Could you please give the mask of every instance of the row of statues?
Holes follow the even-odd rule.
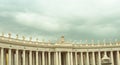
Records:
[[[64,36],[61,36],[61,40],[60,38],[59,43],[64,43],[68,41],[65,41]],[[11,33],[8,33],[8,38],[11,38]],[[20,38],[19,37],[18,33],[17,35],[16,33],[16,39]],[[22,36],[22,40],[25,41],[25,36]],[[91,40],[91,43],[94,44],[96,42],[93,40]],[[77,43],[75,41],[71,41],[68,43]],[[32,41],[32,37],[29,37],[29,41]],[[103,43],[103,44],[107,43],[104,38]],[[2,33],[2,37],[5,37],[3,31]],[[86,41],[85,39],[84,43],[88,43],[87,39]],[[36,38],[36,42],[38,42],[38,38]],[[99,44],[100,42],[98,39],[97,43]],[[82,41],[81,39],[79,43],[83,42]],[[117,42],[117,39],[115,39],[115,42]],[[44,39],[41,41],[44,42]],[[109,43],[112,43],[110,40]],[[49,40],[49,42],[50,42],[50,41]]]
[[[11,33],[8,33],[8,38],[11,38]],[[19,37],[18,33],[17,35],[16,33],[16,39],[20,38]],[[25,36],[22,36],[22,40],[25,40]],[[4,33],[2,31],[2,37],[4,37]],[[32,41],[32,37],[31,38],[30,36],[29,41]],[[38,38],[36,38],[36,41],[38,41]]]

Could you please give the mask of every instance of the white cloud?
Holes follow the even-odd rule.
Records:
[[[38,29],[42,29],[48,31],[59,31],[64,30],[60,27],[65,27],[60,24],[58,19],[53,17],[41,15],[36,13],[24,12],[26,13],[22,12],[18,12],[15,16],[16,22],[29,26],[34,27]]]
[[[119,11],[117,10],[120,10],[119,7],[120,7],[119,3],[120,1],[118,0],[99,0],[101,1],[95,0],[89,0],[91,1],[87,0],[54,0],[50,1],[46,0],[41,0],[43,1],[39,1],[37,2],[41,4],[40,5],[43,9],[44,13],[52,16],[56,16],[67,17],[78,16],[87,18],[89,17],[104,16],[109,15],[114,13],[118,13]]]
[[[0,10],[1,8],[3,12],[4,10],[4,13],[0,13],[0,16],[7,17],[12,17],[7,15],[12,15],[16,22],[23,25],[29,26],[29,27],[34,29],[35,28],[39,29],[40,31],[55,32],[63,32],[66,34],[71,35],[71,37],[82,35],[82,32],[84,37],[87,33],[89,36],[92,34],[94,35],[105,36],[109,36],[106,34],[113,35],[119,35],[118,32],[120,31],[117,23],[114,22],[116,21],[115,18],[119,22],[120,7],[119,2],[120,4],[120,0],[38,0],[32,1],[34,0],[28,1],[30,0],[26,1],[20,0],[19,2],[17,1],[12,2],[12,1],[5,3],[0,4]],[[46,37],[50,37],[52,36],[47,36],[46,34]],[[15,11],[13,12],[11,14],[11,11]],[[107,24],[110,23],[111,25]],[[14,3],[16,4],[11,4]],[[118,26],[113,26],[116,25]],[[115,17],[119,17],[117,18]],[[109,22],[107,23],[105,22]],[[111,23],[115,23],[113,24]],[[90,34],[88,33],[92,33]],[[113,19],[115,20],[112,20]]]

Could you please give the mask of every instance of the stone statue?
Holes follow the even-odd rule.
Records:
[[[2,35],[4,38],[4,33],[2,31]]]
[[[16,39],[18,39],[18,34],[16,34]]]
[[[64,43],[65,39],[64,41],[64,36],[61,36],[61,41],[60,39],[61,43]]]
[[[32,37],[30,37],[29,40],[30,42],[32,39]]]
[[[11,38],[11,33],[8,33],[9,38]]]
[[[25,38],[26,37],[22,36],[23,40],[25,40]]]
[[[36,42],[38,42],[38,38],[36,38]]]

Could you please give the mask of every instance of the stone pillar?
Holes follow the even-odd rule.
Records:
[[[32,52],[32,62],[33,64],[31,65],[35,65],[36,64],[35,59],[36,61],[35,56],[35,52]]]
[[[117,52],[117,65],[120,65],[119,63],[120,59],[118,58],[120,58],[119,53],[119,49]]]
[[[48,52],[48,64],[51,65],[51,59],[50,61],[51,57],[50,52]]]
[[[99,50],[98,53],[99,65],[101,65],[101,54]]]
[[[25,50],[23,50],[23,65],[25,65]]]
[[[87,65],[89,65],[89,52],[86,52],[87,56]]]
[[[8,52],[9,53],[8,60],[8,64],[11,65],[11,59],[12,61],[11,56],[11,49],[9,49]]]
[[[0,49],[0,65],[1,65],[1,47]]]
[[[45,65],[47,65],[47,53],[45,51]]]
[[[42,55],[42,65],[45,65],[45,54],[44,56],[45,52],[43,50]]]
[[[20,50],[18,54],[19,56],[19,65],[22,65],[22,61],[21,57],[22,55]]]
[[[81,52],[81,65],[83,65],[83,52]]]
[[[92,58],[93,58],[92,62],[93,60],[92,64],[95,65],[95,54],[94,53],[96,52],[92,52]]]
[[[58,65],[58,52],[56,50],[56,65]]]
[[[38,51],[36,51],[36,65],[38,65]]]
[[[59,65],[61,65],[61,52],[59,52]]]
[[[77,58],[77,52],[75,52],[75,65],[79,64],[78,63]]]
[[[4,61],[5,63],[4,59],[5,61],[4,54],[4,48],[1,48],[1,65],[3,65],[5,64]]]
[[[73,54],[74,53],[70,52],[71,58],[71,65],[73,65]]]
[[[32,65],[32,51],[30,49],[29,54],[29,65]]]
[[[28,61],[29,59],[28,60],[29,56],[28,51],[25,55],[25,65],[30,65],[28,63],[30,62]]]
[[[111,65],[114,65],[113,55],[113,51],[110,51],[111,59]]]
[[[70,65],[70,54],[71,53],[67,52],[67,57],[68,55],[67,59],[67,61],[68,59],[67,64]]]
[[[16,51],[16,65],[20,64],[17,62],[19,62],[18,58],[19,60],[18,55],[18,48]]]

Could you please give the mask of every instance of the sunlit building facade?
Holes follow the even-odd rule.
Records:
[[[64,40],[64,36],[61,36],[60,40],[54,44],[49,41],[48,42],[42,41],[40,42],[37,38],[36,41],[32,41],[32,40],[31,36],[29,40],[26,40],[24,36],[23,35],[22,40],[21,38],[20,40],[18,35],[16,35],[16,38],[12,38],[10,33],[9,32],[8,36],[4,36],[4,34],[3,33],[0,37],[0,65],[102,65],[102,62],[107,59],[110,64],[113,65],[120,65],[120,45],[117,41],[113,43],[114,42],[106,43],[94,43],[94,42],[87,44],[89,43],[83,43],[85,44],[79,43],[81,44],[76,43],[68,42]]]

